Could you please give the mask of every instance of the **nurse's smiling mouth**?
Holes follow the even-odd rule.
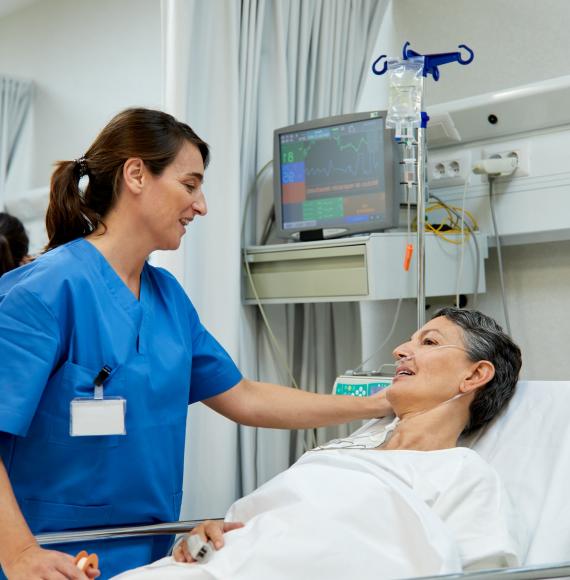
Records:
[[[193,218],[187,217],[185,217],[178,220],[180,225],[182,226],[182,235],[184,235],[186,231],[186,227],[193,221]]]

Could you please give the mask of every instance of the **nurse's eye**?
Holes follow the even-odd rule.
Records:
[[[188,192],[191,193],[191,194],[196,192],[197,188],[195,184],[185,184],[185,186]]]

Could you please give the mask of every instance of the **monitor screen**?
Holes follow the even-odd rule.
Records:
[[[290,237],[296,233],[323,229],[325,235],[341,235],[382,230],[397,226],[399,201],[394,182],[396,150],[391,133],[385,129],[385,112],[377,111],[319,119],[275,130],[275,202],[280,237]]]

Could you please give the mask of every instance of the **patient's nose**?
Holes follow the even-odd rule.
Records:
[[[397,362],[406,359],[411,358],[413,355],[411,351],[407,346],[407,343],[404,343],[395,348],[393,352],[393,356]]]

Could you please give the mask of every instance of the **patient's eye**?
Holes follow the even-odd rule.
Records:
[[[438,344],[436,340],[430,337],[426,337],[422,340],[422,344],[425,345],[431,346],[432,345],[436,345]]]

